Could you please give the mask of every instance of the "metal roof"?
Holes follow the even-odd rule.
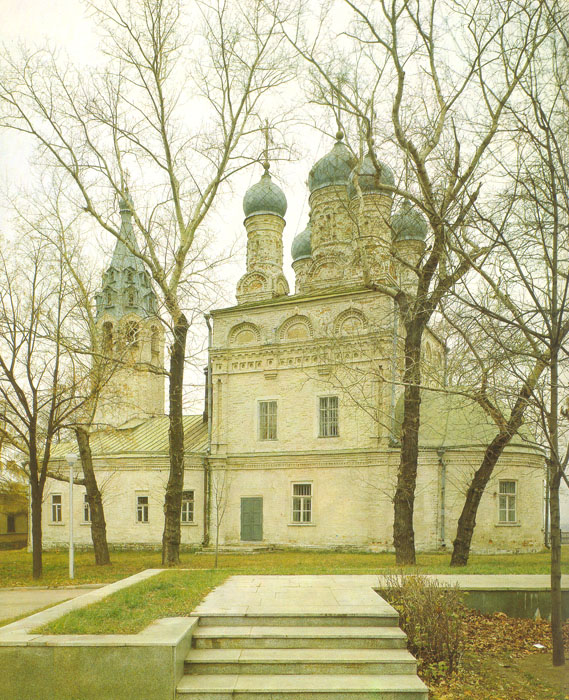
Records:
[[[90,442],[93,457],[136,454],[143,455],[168,455],[169,451],[168,431],[169,427],[169,416],[161,416],[146,420],[132,427],[116,428],[102,430],[92,433]],[[203,421],[202,415],[183,417],[185,453],[202,453],[206,451],[207,445],[207,422]],[[78,450],[75,444],[68,441],[57,444],[52,453],[52,459],[62,459],[67,453]]]

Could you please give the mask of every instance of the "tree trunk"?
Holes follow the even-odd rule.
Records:
[[[173,343],[171,349],[169,380],[169,436],[170,470],[166,491],[164,508],[165,518],[162,546],[162,564],[166,566],[172,566],[179,563],[181,506],[184,472],[184,437],[182,400],[186,341],[189,325],[183,313],[175,321],[173,332]]]
[[[418,436],[420,420],[420,385],[421,377],[420,368],[422,329],[421,324],[415,323],[406,324],[404,386],[404,409],[401,436],[401,454],[394,503],[394,543],[396,555],[396,563],[400,565],[416,564],[413,521],[414,503],[417,473],[418,453]]]
[[[42,575],[43,566],[42,557],[42,489],[32,481],[31,486],[31,502],[32,524],[32,547],[33,569],[33,579],[39,579]]]
[[[563,666],[565,662],[562,623],[561,562],[561,538],[559,492],[561,477],[561,466],[556,462],[550,481],[550,518],[551,532],[550,536],[551,544],[551,618],[553,649],[553,666]]]
[[[93,466],[89,434],[87,430],[78,426],[75,431],[85,481],[87,500],[89,505],[91,518],[91,534],[94,550],[96,565],[107,565],[111,564],[106,535],[106,524],[101,494],[96,479]]]
[[[470,552],[471,541],[476,523],[477,512],[481,499],[498,460],[511,438],[511,434],[507,432],[500,432],[487,447],[480,467],[476,471],[470,484],[458,523],[456,537],[453,544],[453,551],[450,564],[454,567],[467,565]]]

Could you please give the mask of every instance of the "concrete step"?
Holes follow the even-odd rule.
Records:
[[[219,674],[273,675],[306,674],[348,675],[357,674],[402,675],[416,673],[416,660],[406,649],[303,649],[223,649],[191,650],[185,661],[185,673],[210,675]]]
[[[399,627],[398,614],[384,613],[366,615],[345,613],[339,614],[311,614],[303,617],[297,613],[288,614],[284,613],[252,615],[227,615],[222,613],[218,614],[200,614],[199,625],[203,627],[210,626],[231,626],[238,627],[251,626],[255,627],[264,626],[277,627],[275,626],[298,627],[303,626],[320,627]]]
[[[182,678],[177,690],[176,700],[204,700],[269,700],[428,700],[428,690],[419,678],[413,675],[208,675],[187,675]]]
[[[391,648],[406,648],[406,635],[397,627],[362,627],[326,626],[322,627],[288,626],[244,626],[222,627],[207,626],[196,628],[193,635],[192,646],[197,649],[241,649],[264,648],[282,649],[287,648],[337,648],[366,649]]]

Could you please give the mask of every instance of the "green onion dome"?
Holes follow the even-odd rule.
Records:
[[[428,224],[426,219],[422,213],[413,208],[412,204],[409,200],[405,199],[397,213],[393,216],[391,221],[392,233],[394,242],[406,240],[414,240],[425,241],[428,230]]]
[[[382,193],[380,185],[384,185],[395,186],[395,181],[394,176],[392,171],[384,162],[377,161],[381,171],[377,171],[369,152],[364,158],[358,173],[358,184],[363,194]],[[357,196],[357,191],[353,182],[355,175],[355,169],[351,172],[348,187],[348,194],[351,199]],[[392,197],[392,192],[387,194]]]
[[[323,187],[334,185],[339,186],[348,184],[350,174],[355,165],[355,160],[352,154],[345,144],[342,142],[343,134],[339,131],[337,135],[337,140],[331,151],[317,162],[312,168],[308,177],[308,185],[310,193]]]
[[[312,253],[311,242],[311,227],[309,222],[306,228],[301,232],[297,234],[293,241],[291,248],[291,252],[293,263],[301,259],[310,258]]]
[[[272,180],[267,167],[259,182],[249,188],[244,197],[243,202],[243,209],[246,217],[250,216],[254,214],[265,213],[276,214],[284,218],[287,208],[287,201],[284,193]]]

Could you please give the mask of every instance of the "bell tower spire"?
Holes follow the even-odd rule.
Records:
[[[103,272],[101,290],[95,295],[98,354],[107,365],[109,380],[105,383],[98,405],[95,422],[117,427],[133,419],[164,414],[164,331],[162,323],[158,316],[156,295],[152,287],[150,276],[142,260],[132,222],[134,209],[133,201],[126,186],[119,202],[121,225],[109,267]]]

